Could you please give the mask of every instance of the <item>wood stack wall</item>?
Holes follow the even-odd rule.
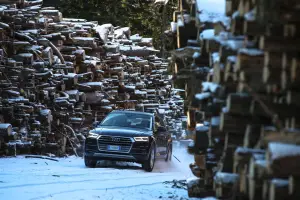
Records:
[[[189,130],[193,133],[194,141],[189,147],[189,152],[194,153],[195,163],[190,164],[191,171],[200,179],[189,186],[189,191],[190,196],[204,197],[210,195],[220,198],[260,200],[291,199],[299,199],[299,172],[300,166],[298,160],[300,156],[300,118],[299,50],[299,8],[300,2],[295,0],[284,1],[278,0],[227,0],[223,15],[214,15],[201,9],[201,1],[182,1],[191,5],[177,10],[177,21],[173,21],[181,29],[177,29],[178,43],[187,45],[174,50],[173,57],[174,64],[173,71],[176,80],[186,91],[186,102]],[[187,16],[195,22],[195,30],[188,34],[198,33],[196,40],[192,36],[180,37],[186,31],[190,31],[187,23],[183,23],[179,19]]]

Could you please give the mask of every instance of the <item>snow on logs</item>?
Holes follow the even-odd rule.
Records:
[[[62,13],[53,7],[42,7],[43,0],[28,1],[24,0],[0,0],[0,40],[1,44],[0,57],[0,155],[13,155],[25,153],[33,153],[37,154],[52,153],[56,155],[74,154],[80,155],[84,138],[88,133],[90,126],[94,120],[101,120],[110,111],[117,108],[124,108],[134,110],[137,104],[150,103],[159,103],[159,99],[167,103],[170,98],[169,91],[171,87],[170,79],[166,76],[168,61],[160,58],[156,55],[159,51],[153,48],[153,39],[136,34],[132,36],[130,27],[115,27],[111,24],[100,25],[96,22],[90,22],[85,19],[63,18]],[[175,105],[170,115],[174,116],[183,110],[181,106]],[[125,89],[121,92],[123,85]]]
[[[226,9],[221,10],[223,3],[219,1],[221,5],[213,6],[215,2],[197,0],[197,1],[180,0],[178,10],[174,12],[173,21],[170,28],[177,40],[178,49],[174,50],[172,60],[174,64],[172,71],[176,75],[174,80],[185,92],[187,100],[188,130],[195,134],[193,143],[189,147],[195,158],[195,163],[190,165],[193,174],[205,182],[204,188],[210,188],[214,187],[217,198],[222,198],[260,200],[295,199],[299,198],[299,192],[294,188],[299,187],[298,152],[300,136],[300,107],[299,66],[299,9],[299,1],[263,0],[259,1],[243,0],[226,0]],[[220,173],[225,174],[229,177],[238,175],[234,184],[223,184]],[[205,76],[197,76],[193,69],[207,69]],[[191,182],[188,193],[194,195],[193,190],[195,182]],[[199,126],[208,127],[208,132],[199,132]],[[206,192],[197,187],[199,198]],[[202,143],[209,143],[208,149],[198,145]],[[208,89],[208,85],[219,89]],[[195,21],[191,19],[190,15],[195,16]],[[186,51],[191,48],[195,51]],[[199,42],[190,42],[195,40]]]

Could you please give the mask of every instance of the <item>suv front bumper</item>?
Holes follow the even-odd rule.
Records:
[[[123,154],[104,152],[99,152],[93,153],[85,152],[85,157],[92,160],[106,160],[121,161],[134,162],[141,163],[147,160],[148,158],[148,154]]]
[[[150,143],[146,142],[133,142],[129,152],[125,153],[124,152],[110,151],[104,151],[101,149],[99,149],[98,140],[95,138],[87,138],[85,142],[85,147],[84,149],[85,153],[85,157],[92,160],[105,160],[124,161],[142,163],[148,159],[149,155]]]

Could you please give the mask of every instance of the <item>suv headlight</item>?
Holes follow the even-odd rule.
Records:
[[[149,137],[134,137],[134,140],[138,142],[148,142],[149,141]]]
[[[98,138],[100,135],[96,133],[90,131],[88,135],[89,138]]]

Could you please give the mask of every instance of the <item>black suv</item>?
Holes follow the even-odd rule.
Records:
[[[165,127],[162,120],[159,117],[152,113],[116,110],[108,114],[102,121],[103,122],[97,124],[94,129],[90,131],[85,143],[84,152],[84,159],[86,167],[95,167],[98,160],[105,160],[126,161],[140,163],[146,171],[152,171],[155,163],[156,155],[163,155],[166,161],[171,160],[172,154],[172,139],[170,134]]]

